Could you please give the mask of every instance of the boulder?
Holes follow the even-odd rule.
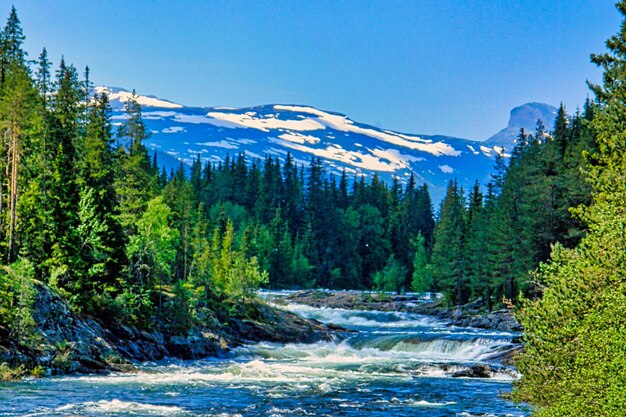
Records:
[[[482,364],[478,364],[452,373],[450,376],[454,378],[464,377],[471,378],[490,378],[494,371],[495,370],[488,365]]]

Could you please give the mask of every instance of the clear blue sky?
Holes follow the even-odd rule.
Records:
[[[589,61],[589,53],[604,51],[604,39],[617,32],[620,20],[611,0],[464,0],[379,0],[253,1],[61,0],[18,0],[14,2],[27,37],[26,48],[34,59],[45,45],[56,63],[62,54],[79,68],[90,65],[94,83],[120,86],[190,105],[238,107],[274,103],[305,104],[345,113],[355,120],[405,132],[453,135],[483,140],[506,125],[510,109],[525,102],[538,101],[556,105],[563,101],[571,112],[584,101],[588,91],[584,80],[599,81],[600,73]],[[2,0],[0,8],[4,20],[12,3]]]

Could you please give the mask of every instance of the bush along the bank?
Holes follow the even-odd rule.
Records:
[[[608,53],[592,56],[592,61],[604,70],[603,85],[591,85],[599,103],[591,128],[597,132],[598,149],[588,160],[585,175],[592,189],[592,203],[587,207],[576,211],[589,231],[580,244],[571,250],[558,244],[553,247],[551,259],[542,266],[534,278],[543,293],[540,299],[526,302],[518,317],[524,327],[524,351],[517,364],[524,377],[516,384],[514,397],[537,406],[536,415],[541,417],[572,416],[621,416],[625,414],[626,406],[626,275],[626,155],[624,147],[626,135],[626,103],[626,20],[624,20],[618,33],[607,41]],[[617,6],[622,15],[626,18],[626,2],[622,1]]]

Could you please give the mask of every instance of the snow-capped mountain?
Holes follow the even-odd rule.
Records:
[[[435,203],[443,197],[447,183],[456,178],[466,190],[477,180],[484,184],[488,181],[494,165],[494,157],[500,148],[496,145],[464,139],[437,135],[406,134],[382,129],[356,122],[342,114],[299,105],[265,105],[247,108],[230,108],[216,107],[208,108],[188,107],[152,96],[138,96],[138,101],[143,107],[144,120],[152,135],[145,143],[148,149],[157,153],[158,161],[168,167],[178,166],[182,162],[189,165],[199,156],[202,161],[221,162],[228,155],[243,153],[251,160],[271,155],[282,159],[290,152],[297,163],[307,165],[313,156],[321,157],[330,173],[340,173],[344,169],[351,175],[362,174],[369,178],[376,173],[384,180],[389,181],[395,176],[405,179],[413,172],[418,183],[428,183]],[[98,91],[108,92],[113,110],[113,122],[118,125],[125,117],[122,105],[132,94],[122,88],[98,87]]]

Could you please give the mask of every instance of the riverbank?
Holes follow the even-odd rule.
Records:
[[[297,304],[279,307],[296,314],[343,330],[336,340],[313,343],[250,343],[232,350],[226,357],[182,361],[178,360],[148,361],[137,364],[138,372],[34,379],[0,385],[0,416],[91,417],[113,415],[123,417],[156,415],[178,417],[203,416],[343,416],[347,417],[398,416],[527,416],[523,408],[499,396],[509,391],[519,375],[514,368],[501,362],[499,357],[515,348],[511,333],[461,327],[448,326],[446,321],[409,313],[318,308]]]
[[[112,371],[131,372],[135,370],[133,363],[143,361],[156,361],[164,358],[193,359],[224,356],[232,349],[245,343],[263,341],[281,343],[311,343],[331,340],[333,336],[330,328],[316,321],[304,319],[292,313],[274,308],[258,300],[248,301],[245,307],[245,314],[232,317],[222,323],[213,317],[201,326],[196,326],[183,334],[169,334],[153,329],[140,329],[128,325],[107,323],[103,318],[75,315],[62,297],[50,288],[39,284],[34,305],[33,317],[36,329],[27,346],[19,346],[0,340],[0,381],[20,378],[26,375],[38,376],[83,373],[107,373]]]
[[[464,306],[452,308],[447,306],[440,300],[428,301],[417,295],[395,295],[350,291],[338,291],[311,290],[295,292],[282,297],[278,302],[302,304],[318,308],[337,308],[353,310],[368,310],[393,311],[427,315],[439,318],[448,321],[451,325],[465,327],[472,327],[499,331],[520,332],[522,328],[515,318],[512,310],[505,309],[489,312],[485,311],[477,304],[468,304]]]

